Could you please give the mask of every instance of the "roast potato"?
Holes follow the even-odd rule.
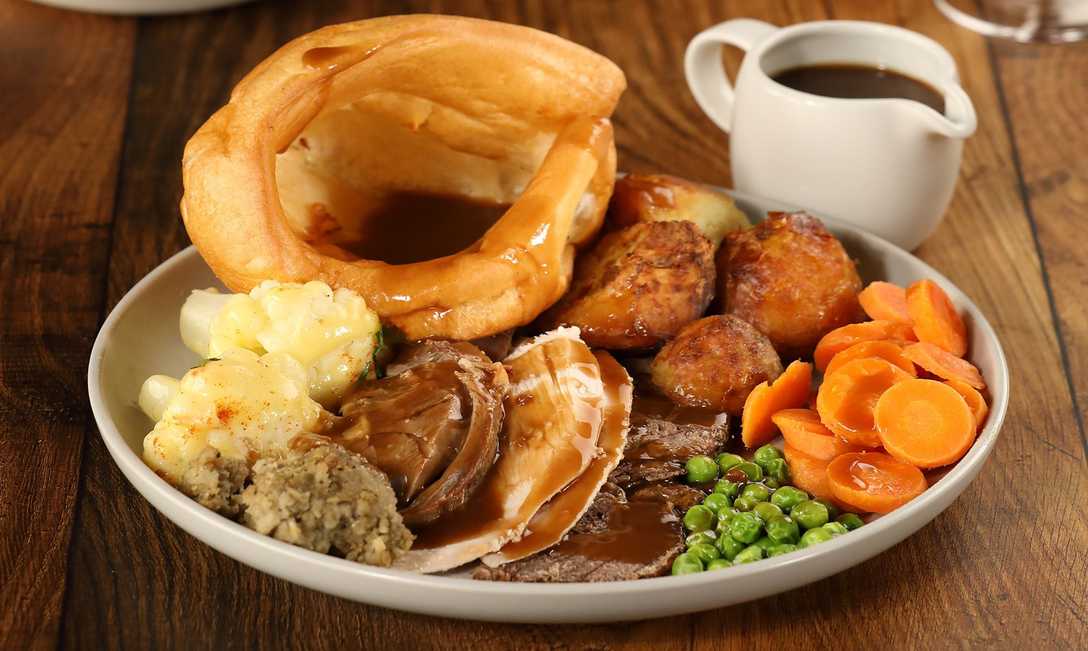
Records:
[[[636,349],[653,347],[671,337],[683,326],[703,314],[712,298],[715,273],[713,247],[693,223],[683,221],[641,223],[607,234],[592,248],[578,255],[570,289],[538,322],[545,330],[561,325],[579,326],[584,342],[591,346],[609,349]]]
[[[782,372],[782,364],[770,341],[750,324],[733,315],[716,315],[703,318],[688,324],[669,342],[658,353],[651,364],[651,379],[654,385],[674,402],[686,406],[707,408],[739,416],[748,395],[759,383],[777,378]]]
[[[717,256],[719,296],[725,313],[735,315],[748,322],[768,337],[780,355],[787,359],[811,354],[822,335],[840,326],[858,321],[863,317],[857,296],[862,286],[855,264],[835,237],[828,232],[820,220],[808,214],[772,212],[765,221],[749,230],[728,234]]]
[[[607,219],[609,227],[622,227],[644,222],[671,221],[682,220],[694,223],[716,248],[728,232],[749,228],[750,224],[745,214],[736,207],[731,197],[709,187],[679,178],[665,175],[646,175],[630,174],[616,181]]]

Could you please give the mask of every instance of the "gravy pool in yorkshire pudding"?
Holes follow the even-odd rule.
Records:
[[[245,291],[266,279],[302,282],[316,279],[361,293],[373,309],[412,338],[474,339],[527,323],[562,296],[570,280],[574,249],[598,230],[611,193],[615,174],[615,150],[609,117],[626,84],[622,72],[609,60],[567,40],[528,28],[467,18],[417,15],[373,19],[323,28],[290,42],[256,67],[235,87],[229,103],[209,119],[187,143],[183,163],[184,195],[181,208],[189,236],[218,277],[234,291]],[[367,219],[403,193],[453,196],[490,206],[509,206],[498,220],[468,247],[438,258],[396,265],[352,252],[367,236]],[[427,238],[424,227],[404,238]]]

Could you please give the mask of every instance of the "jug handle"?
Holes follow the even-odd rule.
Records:
[[[684,64],[687,83],[699,106],[717,126],[726,132],[730,132],[734,95],[734,89],[725,72],[720,53],[720,46],[724,44],[736,46],[747,53],[756,43],[777,30],[776,26],[753,19],[735,19],[718,24],[699,33],[689,44],[686,50]]]

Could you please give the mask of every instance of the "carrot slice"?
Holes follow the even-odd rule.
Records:
[[[823,425],[817,413],[810,409],[788,409],[777,412],[772,419],[778,427],[787,445],[802,453],[819,460],[828,461],[844,453],[860,451],[859,447],[844,442]]]
[[[945,383],[958,392],[964,399],[971,410],[976,422],[976,430],[981,429],[985,422],[988,412],[988,405],[985,399],[979,391],[965,382],[955,379],[945,380]]]
[[[845,504],[863,511],[879,513],[887,513],[901,506],[926,490],[927,484],[924,476],[918,468],[900,461],[886,454],[875,452],[860,452],[841,455],[828,464],[827,471],[828,486],[836,499]]]
[[[933,281],[926,279],[911,284],[906,291],[908,311],[913,322],[913,328],[918,340],[933,344],[958,357],[963,357],[967,351],[967,339],[965,325],[946,293]]]
[[[880,340],[859,342],[836,354],[828,364],[824,371],[825,375],[829,375],[846,363],[855,359],[872,357],[883,359],[895,365],[913,376],[917,376],[917,371],[913,362],[902,353],[903,346],[893,341]]]
[[[833,494],[828,484],[827,466],[829,462],[812,457],[799,451],[788,444],[783,447],[783,452],[788,465],[792,484],[818,499],[833,500]]]
[[[905,291],[902,287],[883,281],[873,281],[859,293],[858,298],[861,305],[866,314],[873,320],[886,320],[910,324],[912,322],[908,310]]]
[[[755,448],[768,442],[775,437],[775,429],[772,418],[775,413],[785,409],[803,406],[807,400],[812,386],[812,364],[794,360],[783,373],[770,384],[766,380],[755,387],[745,401],[742,414],[741,427],[741,438],[747,449]]]
[[[969,362],[958,357],[933,344],[924,342],[907,345],[902,351],[905,356],[926,371],[945,380],[955,379],[963,382],[980,391],[986,388],[986,384],[979,370]]]
[[[850,324],[833,330],[825,335],[817,344],[814,354],[814,360],[816,368],[823,371],[836,354],[862,341],[887,340],[917,341],[913,328],[908,324],[882,320]]]
[[[882,444],[875,428],[874,409],[879,398],[888,388],[899,382],[912,378],[908,373],[884,360],[875,358],[864,358],[848,362],[832,374],[825,376],[817,397],[817,408],[821,421],[831,431],[849,443],[867,448],[876,448]]]
[[[976,430],[974,417],[964,398],[953,388],[939,381],[924,379],[913,379],[892,385],[878,400],[874,414],[876,426],[885,450],[898,460],[920,468],[935,468],[948,465],[960,459],[974,443]]]

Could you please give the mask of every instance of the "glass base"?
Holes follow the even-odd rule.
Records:
[[[1067,43],[1088,39],[1088,0],[980,0],[976,2],[957,2],[953,0],[934,0],[935,5],[941,13],[954,23],[983,35],[1026,43]]]

